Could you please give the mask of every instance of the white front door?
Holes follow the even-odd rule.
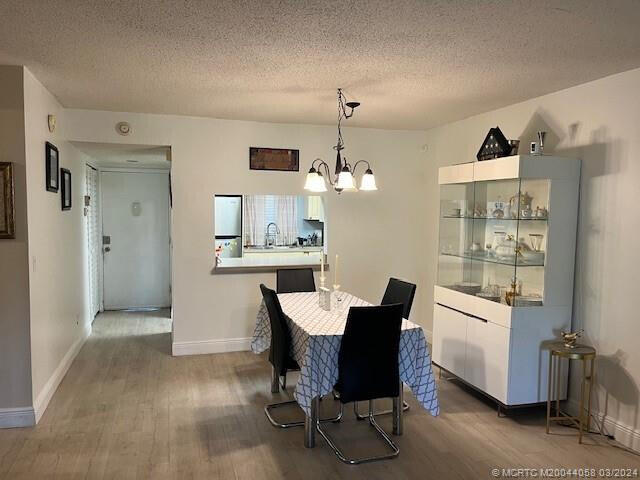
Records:
[[[102,171],[100,179],[102,198],[103,225],[104,285],[104,308],[108,310],[130,308],[167,307],[171,304],[170,285],[169,215],[169,182],[168,173]]]

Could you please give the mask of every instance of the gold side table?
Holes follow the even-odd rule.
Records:
[[[583,431],[590,432],[591,391],[594,380],[596,351],[593,347],[577,344],[572,348],[565,346],[563,340],[546,344],[549,351],[549,364],[546,431],[549,435],[550,421],[572,421],[578,428],[579,443],[582,443]],[[563,358],[582,361],[582,377],[578,416],[571,416],[560,410],[560,365]],[[555,416],[551,416],[552,404],[555,400]],[[586,422],[585,419],[585,390],[586,392]],[[587,363],[590,363],[588,376],[587,373]],[[586,430],[582,427],[586,426]]]

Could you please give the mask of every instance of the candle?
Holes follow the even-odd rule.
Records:
[[[335,258],[335,262],[334,281],[334,285],[339,285],[338,280],[338,270],[339,258],[338,254],[336,254]]]

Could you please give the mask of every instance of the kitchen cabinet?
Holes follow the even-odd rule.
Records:
[[[313,220],[323,222],[325,221],[324,207],[323,202],[323,198],[319,196],[307,196],[305,199],[305,220]]]
[[[556,338],[559,331],[571,329],[576,233],[578,211],[580,160],[551,156],[517,155],[493,160],[443,167],[439,171],[440,199],[438,263],[437,281],[434,290],[434,319],[433,344],[434,362],[505,406],[546,402],[548,353],[544,351],[544,342]],[[566,397],[566,369],[561,374],[561,399]]]
[[[465,378],[466,344],[467,317],[461,313],[436,304],[434,307],[433,344],[432,348],[433,352],[433,361],[439,365],[445,366],[448,371],[462,378]]]
[[[475,317],[467,316],[467,337],[466,341],[465,378],[469,383],[507,405],[508,372],[510,337],[510,329],[486,320]]]
[[[529,324],[516,328],[511,328],[448,308],[435,303],[434,310],[432,354],[434,363],[478,390],[486,394],[504,406],[529,404],[545,402],[547,393],[548,353],[541,351],[541,347],[549,337],[549,332],[544,329],[540,332],[535,324]],[[567,365],[562,365],[561,373],[560,399],[566,399],[567,391],[566,381],[568,372]]]

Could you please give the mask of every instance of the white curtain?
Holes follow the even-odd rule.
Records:
[[[244,242],[245,245],[264,245],[265,241],[265,195],[248,195],[244,197],[244,232],[245,237]]]
[[[297,197],[292,195],[279,195],[275,197],[276,222],[280,230],[279,241],[280,244],[289,245],[297,242],[298,232],[298,206]]]

